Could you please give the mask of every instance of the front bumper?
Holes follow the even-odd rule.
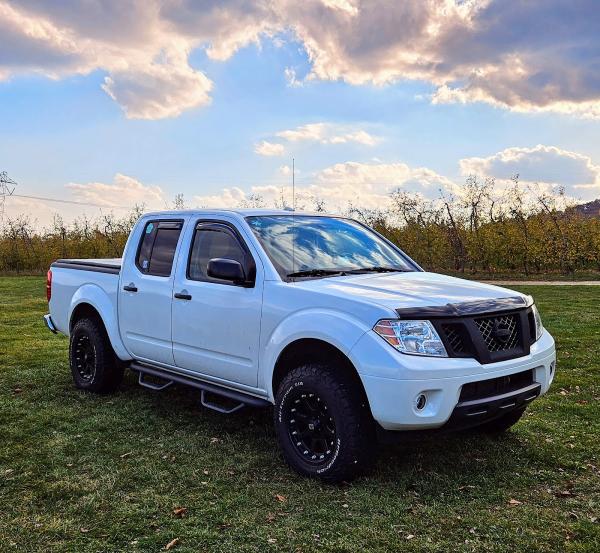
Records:
[[[479,425],[497,418],[505,414],[525,407],[540,395],[542,385],[536,382],[519,390],[495,396],[487,397],[479,399],[459,402],[454,409],[449,419],[442,428],[449,430],[457,430]]]
[[[374,418],[385,430],[411,430],[472,426],[492,419],[505,412],[524,406],[547,391],[554,377],[556,360],[554,341],[545,330],[542,336],[532,347],[530,354],[517,359],[483,365],[472,359],[416,357],[401,354],[385,344],[385,349],[367,333],[351,351],[353,359],[370,359],[359,371]],[[461,390],[465,384],[513,375],[530,370],[533,374],[533,383],[518,390],[512,390],[506,397],[494,396],[478,398],[472,402],[460,402]],[[425,406],[420,408],[419,399],[423,395],[426,399]]]

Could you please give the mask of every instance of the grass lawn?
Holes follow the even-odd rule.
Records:
[[[102,398],[74,390],[67,365],[67,339],[51,335],[43,326],[41,317],[46,311],[44,279],[38,277],[0,278],[0,551],[159,551],[174,539],[173,552],[291,551],[600,551],[600,290],[596,287],[523,287],[536,297],[545,324],[557,340],[559,356],[558,375],[549,394],[534,403],[522,421],[507,435],[499,440],[470,434],[430,437],[397,446],[384,446],[374,474],[348,485],[328,486],[296,476],[283,463],[277,450],[269,411],[246,410],[228,417],[199,407],[199,392],[176,386],[158,394],[138,386],[130,373],[118,394]]]

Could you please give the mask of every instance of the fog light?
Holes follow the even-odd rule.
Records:
[[[427,401],[427,397],[423,394],[419,394],[416,399],[415,404],[416,409],[420,411],[421,410],[425,408]]]

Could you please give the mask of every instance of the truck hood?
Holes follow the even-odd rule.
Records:
[[[404,273],[393,273],[373,274],[326,278],[307,281],[298,284],[305,287],[315,288],[320,292],[347,298],[354,297],[362,302],[375,303],[394,310],[398,309],[440,306],[466,302],[497,299],[512,297],[526,297],[522,294],[505,288],[429,272],[408,272]]]

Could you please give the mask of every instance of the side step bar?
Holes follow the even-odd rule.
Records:
[[[164,389],[175,383],[192,387],[201,390],[201,402],[203,406],[219,412],[228,414],[236,411],[245,406],[258,407],[258,408],[267,407],[271,405],[270,401],[247,394],[180,374],[176,374],[169,371],[135,362],[130,364],[130,369],[139,372],[139,384],[152,390],[159,391]],[[207,398],[207,394],[213,394],[239,403],[232,408],[228,409],[211,402]],[[165,384],[155,384],[147,381],[145,376],[152,376],[166,381]]]

